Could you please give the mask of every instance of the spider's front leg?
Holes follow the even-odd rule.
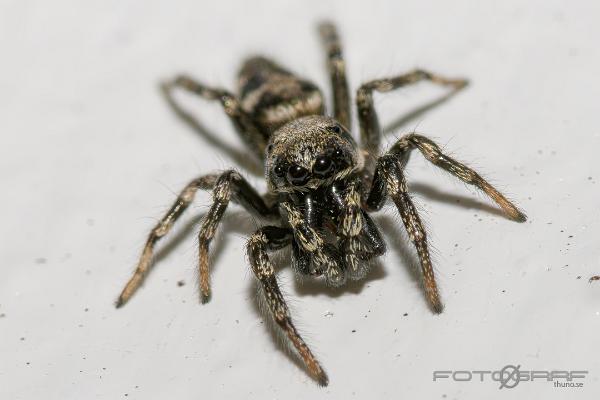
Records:
[[[501,193],[471,168],[444,154],[438,145],[431,140],[421,135],[415,134],[409,134],[399,139],[392,147],[389,152],[398,156],[403,167],[408,161],[411,150],[418,149],[426,159],[436,166],[448,172],[466,183],[474,186],[483,192],[493,200],[504,212],[511,219],[518,222],[522,222],[526,221],[526,215],[520,210]]]
[[[411,241],[415,245],[423,273],[425,290],[428,301],[434,312],[441,313],[443,308],[436,282],[427,243],[426,231],[407,190],[406,182],[399,161],[395,155],[387,154],[378,159],[372,187],[367,200],[367,207],[373,211],[380,209],[383,205],[388,194],[392,198],[400,214]]]
[[[311,260],[320,270],[316,272],[324,272],[327,283],[333,286],[340,286],[344,284],[346,280],[346,269],[342,258],[338,251],[333,245],[326,243],[320,233],[315,230],[307,220],[299,208],[290,202],[283,202],[280,205],[285,212],[288,222],[293,230],[296,243],[301,250],[309,255]]]
[[[187,185],[171,208],[151,232],[149,236],[135,271],[118,298],[115,306],[120,307],[126,303],[142,283],[150,267],[156,242],[167,234],[175,222],[183,213],[192,202],[198,189],[208,189],[213,188],[213,204],[204,219],[199,234],[199,261],[201,300],[205,302],[210,298],[209,275],[209,244],[214,235],[231,198],[249,210],[262,217],[267,218],[273,217],[278,215],[276,208],[270,208],[261,197],[237,171],[229,170],[220,174],[212,174],[195,179]]]
[[[383,205],[387,195],[391,197],[399,211],[410,238],[417,250],[423,272],[426,292],[429,303],[435,312],[441,312],[443,308],[439,295],[430,258],[425,230],[415,207],[408,192],[403,170],[407,162],[411,150],[418,148],[430,162],[457,177],[466,183],[473,185],[481,190],[500,206],[505,213],[512,219],[519,222],[526,221],[526,216],[516,206],[472,169],[442,153],[438,145],[432,141],[420,135],[410,134],[399,139],[386,154],[378,159],[371,189],[366,204],[369,210],[379,210]]]
[[[281,328],[298,352],[311,375],[323,386],[328,385],[328,377],[305,342],[300,336],[292,322],[288,307],[278,285],[273,266],[269,259],[267,252],[283,248],[293,240],[294,235],[291,229],[269,226],[265,226],[258,230],[249,240],[247,247],[247,253],[252,269],[262,288],[265,300],[276,323]]]

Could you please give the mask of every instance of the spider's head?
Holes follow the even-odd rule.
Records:
[[[347,130],[333,118],[318,115],[314,115],[293,120],[275,131],[266,150],[266,177],[271,190],[277,192],[308,191],[344,178],[360,167],[363,162],[355,142]]]

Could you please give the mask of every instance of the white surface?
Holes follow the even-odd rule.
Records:
[[[377,1],[363,8],[340,1],[330,5],[255,1],[240,3],[187,1],[176,6],[165,2],[1,1],[0,12],[0,177],[3,189],[0,206],[0,399],[109,399],[324,398],[335,399],[360,398],[597,398],[600,393],[598,343],[600,324],[600,282],[588,283],[589,276],[599,274],[600,192],[598,102],[600,98],[599,5],[593,1],[469,2]],[[408,175],[429,226],[446,310],[441,316],[432,316],[400,250],[408,247],[387,223],[389,252],[365,284],[332,294],[313,284],[297,285],[288,268],[280,273],[298,325],[330,375],[330,387],[319,388],[277,348],[254,305],[253,279],[244,257],[244,242],[257,225],[234,205],[222,228],[213,263],[213,300],[201,307],[195,284],[196,225],[210,198],[202,193],[173,236],[181,238],[155,267],[142,289],[123,310],[114,310],[113,301],[129,275],[147,233],[181,187],[194,176],[235,164],[182,122],[170,110],[156,89],[159,81],[185,70],[207,83],[234,88],[236,70],[245,54],[265,53],[330,91],[315,23],[322,17],[334,18],[341,31],[353,90],[363,81],[406,71],[418,65],[451,76],[467,76],[473,84],[454,99],[410,122],[385,140],[414,129],[438,139],[451,152],[480,170],[521,205],[531,218],[523,225],[501,218],[488,202],[415,156]],[[556,389],[548,382],[522,382],[517,388],[499,390],[496,382],[432,382],[432,370],[498,369],[510,363],[525,369],[589,369],[584,389]],[[444,92],[425,84],[394,94],[376,97],[384,125]],[[184,98],[199,119],[226,142],[242,148],[218,105]],[[387,208],[387,221],[395,220],[395,210]],[[260,176],[246,175],[261,188]]]

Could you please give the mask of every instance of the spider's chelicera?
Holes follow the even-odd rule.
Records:
[[[325,279],[332,287],[363,278],[369,269],[370,261],[385,253],[385,242],[369,213],[380,210],[388,198],[394,202],[417,253],[421,265],[426,296],[433,311],[439,314],[443,308],[435,280],[424,227],[408,192],[403,171],[412,151],[416,149],[430,162],[485,193],[513,220],[525,221],[525,215],[499,192],[473,170],[443,153],[439,146],[428,138],[414,133],[403,136],[383,154],[379,155],[381,132],[373,100],[373,92],[386,92],[424,80],[449,87],[454,92],[464,88],[466,80],[450,79],[421,70],[386,79],[373,80],[359,87],[356,97],[360,134],[359,145],[351,134],[350,98],[339,39],[333,25],[325,22],[319,28],[328,56],[328,65],[333,91],[333,118],[326,116],[323,96],[315,85],[294,75],[266,58],[252,57],[244,63],[239,74],[239,91],[237,96],[223,89],[210,88],[185,76],[178,77],[169,85],[195,93],[206,99],[219,101],[241,137],[257,157],[264,161],[268,193],[262,196],[235,170],[202,176],[190,182],[182,191],[175,203],[149,235],[137,268],[118,299],[117,306],[122,306],[139,287],[149,268],[155,243],[163,237],[192,201],[198,189],[213,189],[213,203],[202,223],[199,235],[199,265],[201,300],[209,300],[209,244],[230,201],[237,202],[254,214],[271,221],[251,236],[247,244],[248,259],[275,321],[298,352],[312,377],[325,386],[328,381],[327,375],[295,328],[280,289],[268,253],[291,245],[292,265],[297,273]]]

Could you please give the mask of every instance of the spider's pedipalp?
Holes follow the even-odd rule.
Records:
[[[305,252],[310,254],[312,260],[325,276],[328,284],[335,287],[343,285],[346,280],[346,268],[342,258],[336,247],[331,244],[326,242],[320,233],[312,227],[298,207],[290,202],[282,202],[281,206],[285,212],[287,221],[294,231],[294,236],[297,243]]]

